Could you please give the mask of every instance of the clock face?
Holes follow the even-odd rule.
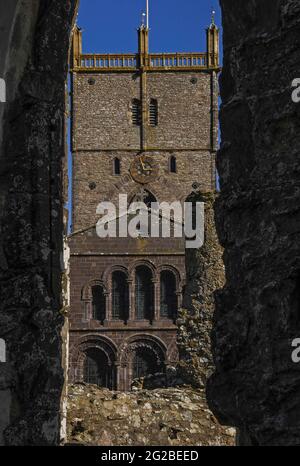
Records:
[[[152,157],[144,155],[138,155],[132,163],[130,168],[130,172],[133,179],[137,182],[141,184],[145,184],[149,183],[153,181],[158,177],[159,167],[156,161]]]

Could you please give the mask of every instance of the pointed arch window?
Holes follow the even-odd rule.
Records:
[[[140,266],[136,268],[135,285],[135,301],[136,319],[141,320],[146,320],[153,321],[154,315],[154,288],[152,280],[152,272],[148,267],[144,266]]]
[[[169,163],[170,167],[170,172],[173,173],[177,173],[177,160],[175,156],[171,156],[170,159]]]
[[[156,99],[152,99],[150,100],[149,113],[149,120],[150,126],[154,127],[158,125],[158,102]]]
[[[113,320],[121,320],[127,322],[129,318],[129,287],[126,274],[121,271],[115,271],[112,275],[112,316]]]
[[[132,102],[131,106],[132,118],[132,124],[135,126],[141,126],[142,116],[141,105],[141,101],[138,99],[133,99]]]
[[[160,287],[160,313],[161,317],[171,319],[176,319],[178,310],[178,303],[176,291],[176,278],[173,272],[166,270],[161,272]]]
[[[104,292],[103,287],[99,285],[96,285],[92,287],[92,318],[99,321],[103,323],[106,317],[106,300]]]
[[[114,175],[120,175],[121,173],[121,162],[119,158],[115,158],[114,161]]]

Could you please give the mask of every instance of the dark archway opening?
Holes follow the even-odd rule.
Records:
[[[160,313],[161,317],[175,320],[177,316],[178,308],[178,301],[176,291],[176,277],[171,271],[165,270],[161,272],[160,288],[161,286],[160,301]]]
[[[146,348],[138,348],[135,353],[133,359],[133,379],[136,379],[150,375],[153,375],[157,373],[163,372],[163,364],[157,360],[156,355],[150,350]]]
[[[145,266],[139,266],[136,270],[136,280],[135,285],[136,289],[135,298],[136,320],[147,320],[152,321],[154,318],[154,293],[153,278],[151,270]]]
[[[121,320],[127,322],[129,318],[129,289],[127,277],[125,273],[121,271],[114,271],[112,277],[112,316],[114,320]]]
[[[113,366],[109,361],[107,356],[101,349],[93,348],[86,351],[86,357],[84,363],[84,375],[83,373],[85,383],[92,384],[112,390],[114,385],[114,381]]]
[[[102,286],[97,285],[92,287],[92,316],[94,320],[97,320],[103,323],[106,317],[106,300],[103,288]]]

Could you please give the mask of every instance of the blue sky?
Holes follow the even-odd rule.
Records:
[[[221,18],[218,0],[150,0],[150,51],[155,52],[197,51],[204,52],[206,48],[205,28],[210,24],[211,12],[214,7],[216,11],[216,24],[221,25]],[[83,40],[83,52],[98,53],[135,52],[137,48],[137,38],[136,29],[141,23],[141,15],[145,8],[146,0],[80,0],[80,6],[78,18],[78,25],[84,29]]]

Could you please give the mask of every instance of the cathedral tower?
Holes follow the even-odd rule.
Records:
[[[82,54],[82,31],[76,26],[73,33],[72,77],[73,228],[69,240],[71,252],[70,377],[71,381],[81,380],[121,390],[129,390],[133,379],[151,373],[165,371],[167,366],[175,363],[177,358],[176,337],[176,315],[181,302],[185,278],[185,244],[182,238],[153,238],[142,235],[137,238],[99,238],[96,233],[97,207],[102,200],[118,203],[119,194],[127,194],[130,200],[182,202],[195,190],[215,191],[215,159],[218,129],[218,96],[217,75],[219,71],[218,30],[213,21],[207,32],[207,51],[203,53],[149,53],[149,28],[143,24],[138,30],[138,53],[126,54]]]

